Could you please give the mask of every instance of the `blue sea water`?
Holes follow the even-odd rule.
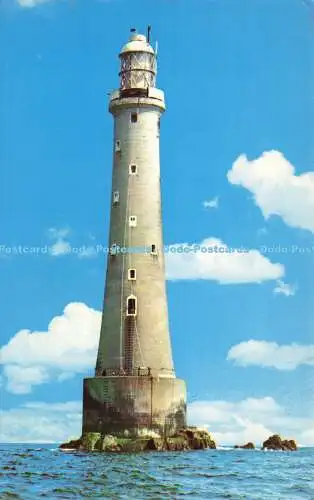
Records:
[[[307,499],[314,499],[313,473],[314,469],[314,448],[302,448],[296,452],[263,452],[259,450],[241,450],[225,449],[183,452],[151,452],[143,454],[110,454],[61,451],[54,445],[11,445],[0,445],[1,461],[1,499],[65,499],[95,498],[124,499],[174,499],[178,498],[195,499],[228,499],[269,500],[286,499],[290,500]]]

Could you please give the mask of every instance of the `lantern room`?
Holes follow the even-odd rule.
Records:
[[[137,33],[135,29],[132,29],[130,38],[127,44],[122,49],[119,56],[121,61],[120,80],[120,90],[122,94],[126,96],[141,95],[151,87],[155,87],[157,66],[156,61],[156,54],[149,42],[149,30],[147,37]]]

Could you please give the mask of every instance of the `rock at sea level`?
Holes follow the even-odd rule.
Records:
[[[244,445],[235,445],[234,448],[237,449],[255,449],[255,445],[251,442],[249,442]]]
[[[278,435],[271,435],[267,440],[263,442],[262,449],[263,450],[273,450],[292,451],[296,451],[297,449],[297,445],[295,441],[294,440],[280,439],[282,438]]]
[[[81,444],[81,439],[76,439],[78,440],[70,440],[70,441],[66,443],[62,443],[59,447],[60,449],[69,450],[76,450],[80,449],[82,442]]]
[[[216,444],[212,439],[208,431],[194,427],[180,429],[175,435],[168,437],[145,436],[133,437],[122,437],[110,435],[102,435],[98,433],[85,433],[80,439],[70,441],[60,445],[60,449],[66,450],[75,449],[83,451],[123,452],[134,453],[148,451],[176,451],[208,449],[216,449]]]

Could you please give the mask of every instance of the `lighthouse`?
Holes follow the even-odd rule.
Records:
[[[111,93],[109,100],[109,110],[114,120],[113,137],[112,186],[110,205],[110,220],[106,278],[100,336],[94,377],[85,378],[83,392],[83,433],[94,432],[119,436],[139,436],[152,431],[162,436],[172,435],[176,430],[186,425],[186,390],[184,381],[176,378],[174,369],[169,328],[165,275],[160,182],[160,122],[165,109],[164,92],[156,87],[157,55],[150,42],[150,27],[145,36],[132,29],[129,40],[120,51],[120,88]]]

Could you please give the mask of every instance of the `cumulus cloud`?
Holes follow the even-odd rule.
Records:
[[[205,201],[203,203],[203,207],[206,208],[218,208],[219,202],[219,197],[216,197],[211,200]]]
[[[259,445],[272,434],[278,433],[287,438],[296,439],[300,445],[314,445],[314,424],[312,418],[294,416],[290,416],[286,408],[280,405],[271,397],[266,397],[262,398],[248,398],[237,402],[225,401],[196,401],[188,405],[188,419],[191,424],[207,428],[212,434],[218,444],[227,445],[244,444],[251,441]]]
[[[314,345],[300,345],[295,343],[288,345],[279,345],[275,342],[271,342],[254,340],[244,341],[232,347],[228,352],[227,359],[230,361],[234,361],[236,365],[245,367],[250,366],[255,366],[275,368],[279,370],[293,370],[302,365],[314,365]]]
[[[81,424],[81,401],[70,401],[65,403],[56,403],[50,404],[46,403],[30,402],[23,406],[16,408],[3,411],[0,411],[1,426],[0,427],[0,442],[17,443],[52,443],[65,441],[72,438],[76,438],[80,436]]]
[[[81,373],[93,367],[95,363],[100,330],[101,313],[82,303],[70,303],[65,308],[62,315],[54,317],[48,326],[47,331],[39,331],[21,330],[14,335],[6,345],[1,348],[0,353],[1,364],[4,365],[4,374],[7,380],[7,390],[16,393],[25,393],[30,392],[33,386],[55,379],[61,381],[72,376],[77,373]]]
[[[44,383],[49,381],[49,375],[47,371],[44,367],[38,366],[34,366],[28,367],[16,365],[5,365],[3,372],[8,382],[7,386],[7,390],[15,394],[28,394],[31,390],[32,386],[36,385],[40,385]]]
[[[287,296],[287,297],[295,295],[296,289],[296,287],[292,285],[282,282],[284,281],[279,280],[276,282],[276,286],[274,289],[274,294],[281,294]]]
[[[42,411],[47,411],[67,413],[72,412],[77,413],[81,411],[82,407],[82,403],[79,401],[67,401],[69,402],[59,403],[34,402],[29,402],[24,404],[23,407],[28,409],[32,409]]]
[[[314,445],[314,430],[313,419],[305,417],[291,416],[286,409],[280,405],[271,397],[249,398],[235,402],[222,400],[214,401],[196,401],[188,404],[188,418],[189,424],[207,428],[212,434],[218,445],[226,445],[243,444],[251,440],[258,445],[272,433],[282,433],[283,437],[294,438],[300,445]],[[72,401],[56,403],[34,402],[27,403],[19,407],[0,412],[1,425],[0,432],[0,442],[22,442],[35,443],[60,442],[80,436],[81,426],[81,413],[82,405],[81,401]]]
[[[253,283],[261,283],[268,280],[276,280],[284,276],[285,271],[284,266],[278,263],[273,263],[266,257],[257,250],[248,250],[239,252],[229,247],[219,239],[215,238],[207,238],[199,244],[194,244],[190,245],[186,243],[171,245],[165,255],[166,261],[167,280],[194,280],[201,279],[212,280],[222,284]]]
[[[294,166],[287,160],[281,152],[277,151],[269,151],[263,153],[259,158],[250,161],[245,155],[239,156],[233,165],[231,170],[227,172],[227,178],[231,184],[242,186],[252,193],[255,203],[260,209],[265,219],[273,215],[279,216],[289,226],[308,230],[314,233],[314,172],[308,172],[300,175],[296,175]]]

